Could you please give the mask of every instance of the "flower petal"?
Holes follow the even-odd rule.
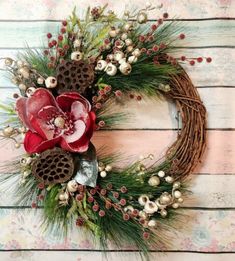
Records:
[[[34,153],[38,153],[54,147],[59,142],[60,138],[60,137],[54,139],[48,140],[43,139],[41,136],[36,133],[30,132],[32,131],[27,131],[24,141],[24,147],[26,151],[27,152],[31,154]]]
[[[72,143],[80,139],[84,133],[86,129],[86,127],[85,123],[81,120],[78,120],[74,122],[74,126],[75,130],[73,134],[69,135],[63,135],[63,137],[67,143]]]
[[[28,128],[33,131],[33,130],[32,126],[31,126],[27,116],[27,112],[26,108],[27,98],[23,97],[22,97],[18,99],[17,98],[16,105],[16,110],[20,119],[24,125]]]
[[[92,137],[94,129],[95,129],[95,119],[96,117],[94,112],[90,112],[89,115],[86,127],[86,129],[82,137],[78,140],[72,143],[67,143],[63,137],[62,138],[60,142],[61,147],[66,150],[73,152],[81,153],[87,151],[91,137]]]
[[[56,100],[61,109],[65,112],[66,110],[66,112],[71,110],[71,105],[72,107],[73,102],[78,101],[79,101],[83,104],[87,111],[89,111],[91,110],[91,106],[88,100],[86,99],[78,93],[76,92],[67,92],[60,95],[56,98]]]
[[[72,103],[71,110],[72,115],[73,115],[75,120],[81,119],[85,120],[88,116],[88,112],[85,107],[84,104],[79,101],[76,101]]]

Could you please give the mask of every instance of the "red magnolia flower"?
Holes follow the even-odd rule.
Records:
[[[85,152],[88,148],[89,142],[92,136],[95,126],[95,113],[91,111],[91,104],[83,97],[75,92],[66,92],[59,96],[55,99],[51,93],[47,90],[39,87],[31,97],[27,98],[23,97],[18,99],[16,103],[16,109],[20,118],[24,124],[29,129],[25,135],[24,144],[25,150],[29,153],[38,153],[52,148],[56,145],[60,145],[64,149],[73,152],[78,152],[76,153]]]

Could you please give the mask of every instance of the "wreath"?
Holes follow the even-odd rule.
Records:
[[[183,56],[177,58],[173,56],[177,42],[184,39],[185,35],[176,23],[167,21],[168,14],[164,13],[161,18],[153,22],[148,22],[148,12],[163,7],[147,4],[145,8],[133,12],[125,11],[122,18],[118,18],[113,11],[106,11],[107,6],[88,9],[83,19],[78,18],[75,10],[67,20],[63,21],[57,36],[47,33],[48,45],[42,51],[29,48],[16,59],[4,58],[5,69],[11,76],[12,82],[18,86],[21,94],[14,94],[14,100],[1,105],[2,115],[6,118],[1,138],[15,141],[15,147],[20,148],[22,143],[26,151],[24,155],[4,164],[0,175],[1,184],[10,179],[18,178],[19,182],[16,187],[17,205],[24,206],[29,204],[34,208],[43,208],[45,226],[53,230],[58,234],[65,235],[71,229],[83,227],[90,231],[105,249],[110,240],[119,248],[125,243],[136,248],[148,259],[148,250],[154,247],[160,249],[164,247],[166,237],[165,232],[179,213],[178,209],[183,201],[182,194],[187,191],[186,178],[200,161],[205,147],[206,135],[206,111],[197,91],[181,64],[188,63],[193,66],[204,61],[211,63],[211,57],[198,57],[190,58]],[[182,123],[176,140],[167,151],[163,159],[154,160],[154,155],[150,154],[128,165],[124,164],[122,156],[118,154],[108,154],[104,148],[96,150],[91,140],[94,131],[111,128],[123,121],[127,121],[132,116],[112,110],[115,103],[125,102],[129,99],[140,99],[163,96],[174,102],[180,114]]]

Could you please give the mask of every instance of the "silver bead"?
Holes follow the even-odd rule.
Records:
[[[151,220],[148,222],[148,226],[151,227],[156,227],[157,223],[156,220]]]
[[[104,178],[107,176],[107,172],[105,171],[101,171],[100,174],[101,177]]]
[[[72,193],[76,192],[78,189],[78,183],[74,180],[72,180],[68,182],[67,186],[67,190]]]
[[[131,43],[133,43],[131,39],[126,39],[125,42],[126,45],[129,46],[133,44]]]
[[[179,191],[178,190],[174,191],[174,197],[176,198],[180,198],[182,195],[183,194]]]
[[[135,56],[131,56],[128,58],[128,62],[131,64],[137,62],[137,57]]]
[[[167,192],[164,192],[160,197],[160,203],[164,205],[168,205],[171,201],[172,199],[171,195]]]
[[[157,176],[153,176],[148,180],[148,184],[151,186],[158,186],[160,184],[160,180]]]
[[[183,203],[184,199],[180,197],[181,198],[179,198],[176,200],[180,203]]]
[[[28,68],[26,67],[22,67],[17,71],[24,77],[22,78],[29,79],[30,75],[30,72]]]
[[[141,195],[138,199],[139,204],[142,206],[143,206],[149,201],[149,197],[146,195]]]
[[[106,73],[110,76],[112,76],[116,75],[117,71],[117,67],[111,63],[108,63],[105,69]]]
[[[167,211],[164,209],[163,208],[160,212],[160,213],[162,217],[166,217],[167,215]]]
[[[127,38],[129,36],[125,33],[124,32],[121,36],[121,38],[124,42]]]
[[[79,51],[74,51],[76,52],[72,52],[71,55],[71,60],[79,61],[83,59],[83,53]]]
[[[171,183],[175,180],[170,176],[167,176],[166,178],[165,176],[165,180],[167,183]]]
[[[77,39],[76,39],[73,44],[74,48],[79,48],[81,45],[81,40]]]
[[[137,57],[139,57],[141,54],[140,48],[139,50],[138,48],[136,49],[132,52],[132,56],[133,55]]]
[[[10,58],[6,58],[4,61],[6,66],[11,66],[13,64],[14,60]]]
[[[119,61],[123,58],[124,58],[125,55],[124,54],[122,51],[116,51],[114,54],[114,60]]]
[[[173,188],[176,189],[180,188],[180,184],[181,186],[180,182],[176,181],[178,182],[174,182],[173,184]]]
[[[165,176],[165,172],[161,170],[161,171],[158,172],[158,176],[162,178]]]
[[[127,75],[131,73],[132,69],[131,65],[129,63],[125,62],[123,62],[119,67],[119,69],[122,74]]]
[[[33,87],[29,87],[26,91],[26,93],[27,97],[31,97],[36,90],[37,89]]]
[[[21,83],[20,85],[19,83],[19,89],[22,91],[26,91],[27,87],[25,84]]]
[[[115,38],[117,35],[117,31],[114,29],[110,30],[109,33],[110,37]]]
[[[105,171],[110,172],[112,170],[112,166],[111,165],[107,165],[105,168]]]
[[[101,71],[105,69],[107,65],[107,62],[104,60],[99,60],[97,63],[96,67],[95,68],[96,70]]]
[[[178,203],[174,203],[173,205],[172,203],[172,207],[175,209],[179,208],[179,204]]]
[[[55,88],[57,85],[57,79],[55,77],[49,76],[45,81],[45,83],[46,87],[50,89],[51,88]]]
[[[44,83],[44,79],[41,77],[40,76],[37,80],[37,82],[40,86],[41,85]]]
[[[148,201],[145,205],[144,207],[144,211],[149,214],[152,214],[158,211],[158,207],[153,201]]]
[[[14,128],[10,126],[7,127],[3,129],[3,134],[5,137],[9,137],[13,135],[15,132]]]
[[[137,20],[139,24],[141,24],[146,23],[148,18],[146,13],[142,12],[140,12],[137,16]]]

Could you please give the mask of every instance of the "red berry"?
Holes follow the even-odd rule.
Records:
[[[65,26],[67,26],[67,21],[65,19],[63,22],[62,20],[62,25]]]
[[[107,190],[105,189],[101,189],[100,194],[101,192],[101,195],[105,196],[107,192]]]
[[[122,92],[120,90],[116,90],[118,91],[115,91],[115,95],[118,97],[122,96]]]
[[[58,41],[63,41],[63,36],[61,35],[58,36]]]
[[[83,200],[84,196],[84,194],[79,194],[76,196],[76,200],[79,201]]]
[[[163,16],[164,19],[166,19],[170,16],[169,15],[168,13],[164,13]]]
[[[100,210],[99,212],[99,216],[102,217],[106,216],[105,215],[105,211],[104,210]]]
[[[38,205],[34,202],[32,202],[31,206],[32,208],[36,208],[37,206]]]
[[[94,201],[94,198],[91,196],[89,196],[87,200],[90,204],[91,203]]]
[[[105,43],[106,45],[110,43],[110,40],[109,39],[105,39],[104,41],[104,45]]]
[[[99,206],[100,205],[96,204],[95,205],[94,204],[92,208],[94,212],[97,212],[99,210]]]
[[[128,96],[132,99],[134,99],[135,96],[132,94],[131,94]]]
[[[128,221],[130,218],[129,214],[125,213],[124,215],[123,213],[123,220]]]
[[[152,54],[152,50],[150,49],[148,50],[147,51],[147,55],[151,55]]]
[[[119,197],[119,193],[117,192],[113,192],[113,196],[114,198],[118,198]]]
[[[109,184],[106,185],[108,186],[106,186],[108,190],[111,190],[113,186],[110,182]]]
[[[54,67],[53,63],[48,63],[48,68],[53,68]]]
[[[63,35],[64,34],[66,33],[66,28],[62,27],[60,31]]]
[[[55,57],[51,56],[50,59],[51,61],[55,61]]]
[[[146,48],[142,48],[141,51],[143,53],[144,53],[148,50]]]
[[[163,20],[162,19],[158,19],[158,23],[159,25],[163,23]]]
[[[190,63],[190,65],[193,65],[191,66],[195,65],[195,61],[193,60],[191,60]]]
[[[124,186],[121,187],[121,192],[124,193],[128,192],[127,191],[127,188]]]
[[[163,43],[161,43],[159,47],[161,49],[165,49],[167,46]]]
[[[48,32],[47,37],[49,40],[52,36],[52,34],[50,33],[49,34]]]
[[[140,220],[139,218],[139,223],[143,225],[145,224],[145,219],[141,218]]]
[[[98,103],[95,105],[97,109],[100,109],[102,106],[102,104],[100,103]]]
[[[107,87],[106,85],[104,89],[105,93],[106,93],[110,92],[112,88],[110,87],[112,86],[107,85]]]
[[[146,41],[145,40],[145,37],[141,35],[139,37],[139,41],[142,42]]]
[[[143,233],[143,238],[145,239],[149,239],[150,235],[150,233],[146,232]]]
[[[48,50],[44,50],[44,55],[48,55],[49,53],[49,51]]]
[[[57,45],[57,41],[56,40],[52,40],[52,42],[50,42],[54,45],[52,46],[55,46]]]
[[[39,183],[38,185],[38,189],[42,190],[42,189],[46,188],[45,187],[44,183]]]
[[[137,209],[134,209],[132,213],[132,214],[134,217],[138,216],[139,212]]]
[[[152,49],[153,49],[154,52],[157,52],[159,49],[160,48],[156,45],[154,45]]]
[[[48,45],[49,48],[52,48],[53,47],[53,43],[51,42],[49,42]]]
[[[95,195],[96,193],[96,189],[91,189],[90,192],[91,195]]]
[[[213,58],[209,57],[205,59],[207,60],[206,61],[209,63],[213,60],[211,59]]]
[[[120,203],[121,206],[125,206],[126,204],[126,199],[121,199],[119,203]]]
[[[137,101],[139,101],[143,98],[139,95],[136,97]]]
[[[154,23],[151,27],[151,28],[154,32],[157,28],[157,25],[155,24]]]
[[[112,203],[108,201],[106,201],[105,207],[106,209],[110,209],[112,207]]]
[[[179,36],[179,38],[183,40],[184,38],[185,40],[185,34],[181,33]]]
[[[203,58],[202,57],[198,57],[197,60],[197,62],[201,63],[203,60]]]
[[[40,194],[38,198],[39,200],[43,200],[44,199],[44,195]]]
[[[186,60],[186,57],[185,56],[181,56],[181,60],[184,61]]]
[[[103,121],[99,121],[98,125],[100,126],[98,127],[102,127],[101,128],[105,126],[105,122],[102,120]]]
[[[62,47],[66,50],[70,49],[69,48],[69,44],[68,46],[67,44]]]
[[[76,226],[79,226],[80,227],[84,225],[85,221],[85,219],[81,217],[78,217],[76,221]]]
[[[152,35],[148,37],[148,39],[151,43],[154,39],[154,38]]]

